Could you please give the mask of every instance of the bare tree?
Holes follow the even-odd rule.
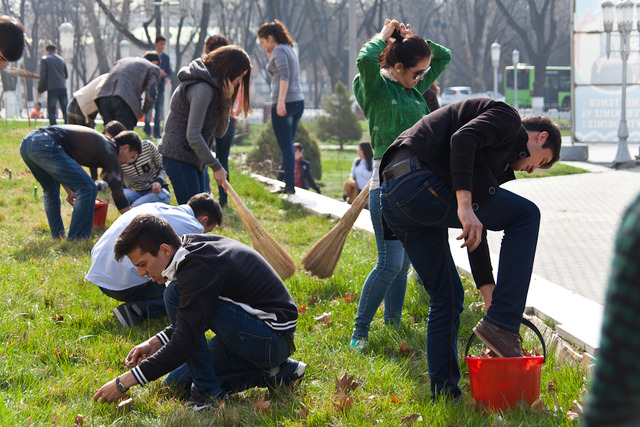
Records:
[[[519,6],[525,4],[529,17],[523,20],[514,16],[514,11],[521,8],[508,8],[505,0],[495,0],[496,4],[504,16],[510,27],[517,33],[523,44],[530,61],[535,67],[536,71],[533,92],[533,97],[543,97],[544,89],[545,71],[555,42],[558,37],[558,27],[555,0],[529,0],[518,2]]]

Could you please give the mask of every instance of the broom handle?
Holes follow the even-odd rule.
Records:
[[[353,205],[354,205],[358,202],[359,202],[364,198],[368,198],[370,189],[371,180],[371,178],[363,188],[362,190],[354,200]]]
[[[228,181],[226,181],[225,184],[225,189],[228,194],[230,197],[232,202],[237,210],[241,209],[246,212],[250,215],[252,215],[246,206],[242,201]]]
[[[350,207],[340,219],[340,223],[347,215],[347,213],[353,212],[357,214],[361,212],[368,200],[371,180],[371,178],[367,183],[362,190],[354,200]],[[352,221],[355,222],[355,217]]]

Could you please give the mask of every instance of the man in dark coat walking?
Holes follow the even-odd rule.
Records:
[[[56,125],[57,105],[59,102],[64,118],[64,123],[68,123],[67,116],[67,106],[68,100],[66,86],[66,80],[68,77],[68,73],[66,65],[62,57],[57,54],[57,48],[55,44],[50,44],[46,46],[47,54],[41,58],[39,71],[38,94],[47,91],[47,108],[50,125]]]

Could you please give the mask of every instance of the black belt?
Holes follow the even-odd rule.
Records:
[[[389,165],[384,170],[382,174],[385,182],[389,180],[403,176],[410,172],[412,167],[419,167],[421,163],[414,153],[410,149],[402,148],[392,155]]]
[[[288,334],[284,335],[285,340],[287,343],[289,348],[290,354],[293,354],[296,350],[296,348],[294,342],[294,335],[292,334]]]

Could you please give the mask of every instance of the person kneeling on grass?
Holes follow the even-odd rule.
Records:
[[[118,218],[114,222],[103,234],[91,250],[92,263],[85,279],[99,287],[100,291],[110,297],[123,302],[113,310],[114,316],[124,326],[129,327],[141,323],[144,319],[162,317],[167,315],[164,302],[165,285],[154,282],[151,278],[139,275],[136,268],[128,258],[117,261],[114,254],[114,246],[118,237],[127,225],[137,216],[143,214],[149,214],[165,218],[178,235],[207,233],[222,222],[222,209],[211,193],[200,193],[191,197],[186,205],[170,206],[163,203],[147,203],[134,208]]]
[[[102,168],[104,177],[110,188],[116,206],[121,213],[128,212],[130,205],[124,193],[121,178],[121,165],[134,162],[141,150],[141,139],[134,131],[119,132],[113,139],[86,127],[75,125],[55,125],[37,129],[29,133],[22,141],[20,147],[20,154],[33,175],[42,186],[45,211],[53,238],[65,237],[65,230],[60,211],[60,183],[64,186],[67,192],[66,200],[74,206],[67,239],[89,239],[92,230],[96,196],[98,191],[95,183],[82,167]]]
[[[165,219],[151,215],[140,215],[127,226],[119,237],[114,248],[116,259],[121,259],[126,255],[138,269],[139,274],[148,276],[158,283],[170,282],[165,291],[165,304],[172,324],[148,340],[134,347],[129,353],[125,362],[130,371],[103,385],[93,397],[104,404],[119,401],[130,387],[137,384],[142,386],[171,371],[163,383],[181,389],[191,389],[187,403],[195,411],[216,406],[226,399],[227,393],[238,392],[249,388],[296,384],[305,374],[306,364],[287,358],[295,351],[294,340],[298,311],[293,299],[273,268],[252,248],[223,236],[185,235],[181,240]],[[205,330],[211,330],[216,335],[207,343]]]
[[[412,263],[430,296],[427,336],[427,352],[431,389],[434,395],[460,396],[457,339],[464,298],[463,287],[449,248],[448,228],[463,228],[458,240],[464,239],[463,247],[467,247],[473,277],[482,295],[488,313],[474,328],[475,334],[500,357],[522,357],[522,344],[519,330],[532,272],[541,214],[535,203],[499,187],[503,183],[515,178],[514,170],[530,172],[539,167],[548,168],[559,159],[561,139],[559,128],[547,117],[531,117],[521,120],[517,111],[505,103],[477,97],[443,107],[426,116],[400,135],[384,154],[380,165],[381,195],[381,209],[386,223],[405,248]],[[486,229],[504,232],[501,245],[497,284],[494,280],[486,237]]]

